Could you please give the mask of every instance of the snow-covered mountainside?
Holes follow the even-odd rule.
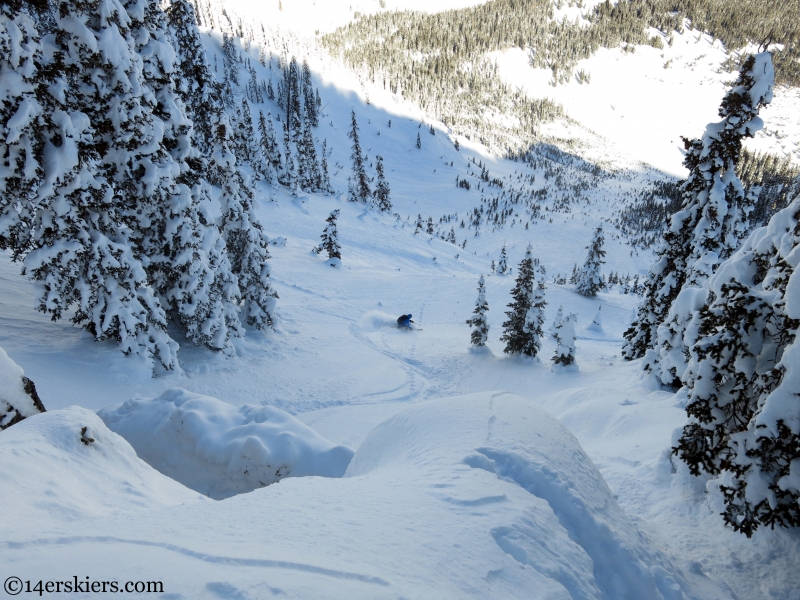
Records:
[[[799,88],[772,82],[768,53],[738,71],[759,44],[733,50],[687,22],[681,31],[646,30],[613,47],[599,47],[565,69],[543,68],[525,43],[463,55],[462,97],[429,101],[426,39],[408,56],[413,74],[392,54],[346,55],[376,40],[347,38],[373,16],[380,27],[428,27],[426,18],[468,19],[466,11],[497,6],[498,25],[516,3],[463,0],[304,0],[167,2],[163,13],[152,0],[62,0],[60,17],[40,16],[23,2],[0,5],[0,124],[5,135],[0,176],[0,406],[23,407],[20,420],[0,433],[0,572],[23,581],[158,581],[164,598],[350,598],[793,599],[800,589],[798,516],[800,412],[796,405],[798,312],[800,116]],[[589,30],[595,3],[536,3],[552,22]],[[46,413],[28,409],[22,374],[34,383]],[[440,91],[457,80],[442,72]]]

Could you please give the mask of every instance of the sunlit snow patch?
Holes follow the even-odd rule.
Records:
[[[336,446],[283,410],[267,406],[234,406],[212,397],[196,394],[174,387],[155,399],[142,398],[132,399],[115,408],[103,409],[98,413],[108,427],[128,440],[141,458],[162,473],[199,492],[215,499],[223,499],[269,485],[287,477],[315,476],[342,477],[354,452],[343,446]]]
[[[528,597],[612,598],[617,599],[674,599],[695,597],[690,581],[638,529],[620,508],[603,479],[572,434],[554,418],[528,400],[508,393],[483,393],[426,402],[410,407],[375,428],[358,448],[345,477],[375,477],[389,473],[398,480],[410,469],[419,480],[410,485],[437,489],[428,493],[471,514],[472,519],[479,513],[498,517],[488,530],[497,546],[523,568],[527,581],[519,589],[540,589]],[[460,463],[496,479],[481,477],[480,494],[468,489],[469,476],[463,472],[455,477],[449,462],[459,458]],[[520,572],[504,569],[491,572],[492,577],[519,582]],[[546,580],[561,590],[550,595],[543,592]],[[440,487],[430,485],[438,478]]]

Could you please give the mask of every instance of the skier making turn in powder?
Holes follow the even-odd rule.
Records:
[[[410,314],[400,316],[397,320],[398,328],[404,328],[411,329],[411,323],[415,323],[411,319],[412,315]]]

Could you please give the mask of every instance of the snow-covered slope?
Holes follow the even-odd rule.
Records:
[[[154,473],[133,485],[140,495],[140,511],[103,515],[103,520],[87,519],[91,506],[76,514],[51,511],[45,524],[24,514],[24,505],[16,494],[4,499],[18,517],[4,526],[3,554],[21,579],[35,579],[42,564],[55,565],[65,573],[92,571],[92,579],[138,573],[164,582],[164,592],[189,598],[220,597],[395,598],[659,598],[721,597],[701,574],[683,574],[641,533],[618,507],[604,481],[571,433],[530,400],[507,393],[486,392],[417,404],[373,429],[355,456],[344,479],[296,478],[218,503],[193,500],[189,491],[168,498],[185,502],[169,508],[155,490],[170,486],[169,480]],[[61,454],[38,457],[53,483],[46,486],[58,499],[77,472],[65,468],[73,463],[92,464],[95,475],[85,483],[103,491],[104,501],[124,504],[125,493],[117,478],[148,470],[120,439],[89,418],[96,439],[88,448],[65,433],[88,416],[81,408],[33,418],[10,439],[0,438],[0,447],[6,447],[49,418],[62,433],[49,443],[61,447]],[[44,483],[37,477],[27,477],[26,489]],[[128,455],[129,465],[111,457],[115,452]]]
[[[98,578],[161,580],[173,598],[471,597],[630,598],[740,598],[793,598],[800,587],[800,542],[796,532],[759,530],[751,541],[725,528],[705,501],[704,484],[670,460],[671,432],[686,420],[683,408],[671,394],[640,378],[640,365],[623,363],[618,351],[638,298],[615,287],[589,300],[550,278],[583,262],[593,230],[659,174],[641,164],[642,160],[680,175],[677,135],[697,136],[715,116],[727,74],[713,74],[716,48],[676,34],[675,61],[665,70],[658,50],[602,51],[582,66],[592,71],[592,82],[553,88],[524,66],[522,51],[497,56],[504,74],[562,102],[578,122],[548,125],[554,137],[580,137],[579,152],[603,166],[588,188],[575,193],[541,168],[503,160],[465,139],[457,151],[443,124],[425,121],[424,111],[362,81],[315,50],[307,55],[324,104],[316,141],[327,140],[335,196],[291,195],[281,188],[271,203],[269,185],[257,184],[258,213],[272,240],[272,279],[279,296],[277,330],[268,335],[249,330],[231,358],[193,346],[177,334],[183,372],[152,379],[149,369],[121,355],[113,343],[95,343],[89,334],[35,312],[31,286],[5,254],[0,257],[0,344],[34,381],[49,412],[0,432],[2,479],[3,532],[0,568],[32,580],[43,577],[41,564]],[[209,501],[148,467],[90,411],[113,407],[136,397],[156,398],[175,386],[231,404],[282,408],[335,444],[358,449],[346,478],[299,477],[218,502]],[[547,270],[546,323],[551,324],[559,306],[577,315],[577,371],[552,372],[555,339],[544,338],[541,361],[505,357],[500,336],[518,263],[528,243]],[[382,154],[398,219],[344,200],[351,155],[346,125],[354,108],[369,163]],[[510,189],[547,190],[540,219],[514,210],[504,226],[459,227],[467,213],[503,191],[477,179],[474,158]],[[272,25],[298,30],[305,40],[350,18],[349,3],[282,1],[285,24],[274,5],[252,7]],[[772,135],[754,141],[796,153],[796,92],[783,90],[763,116]],[[605,271],[644,275],[652,256],[635,251],[607,224]],[[479,274],[485,274],[490,328],[487,354],[469,353],[469,327]],[[311,251],[333,209],[338,209],[342,267],[336,270]],[[417,214],[456,236],[457,245],[414,230]],[[278,83],[277,61],[261,67],[254,47],[249,55],[260,77]],[[489,275],[505,243],[512,275]],[[404,332],[392,326],[393,317],[411,312],[419,328]],[[213,32],[204,40],[221,65],[221,36]],[[79,441],[84,425],[96,440],[89,447]],[[455,187],[456,176],[473,182],[471,191]],[[444,7],[445,1],[410,5],[416,8]],[[601,306],[602,328],[590,327]],[[275,103],[255,107],[278,115]],[[555,210],[566,197],[571,210]],[[668,99],[655,110],[652,97]]]

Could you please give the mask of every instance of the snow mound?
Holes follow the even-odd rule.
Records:
[[[500,505],[515,496],[520,488],[529,494],[523,508],[507,522],[493,526],[490,533],[499,548],[522,566],[539,573],[573,598],[633,598],[672,599],[693,597],[688,580],[634,525],[618,505],[602,477],[574,437],[558,421],[526,399],[507,393],[484,393],[426,402],[410,407],[372,430],[354,456],[344,477],[361,477],[385,471],[412,470],[417,473],[429,472],[438,461],[457,462],[495,477],[500,482],[485,482],[483,501],[458,500],[476,510],[489,510],[490,498],[495,498]],[[449,497],[457,496],[453,488],[446,491]],[[454,487],[452,480],[441,487]]]
[[[384,328],[397,328],[397,319],[400,315],[394,316],[381,311],[369,311],[360,318],[356,324],[356,329],[361,332],[372,332],[380,330]]]
[[[201,493],[218,500],[226,498],[272,484],[286,477],[318,476],[342,477],[353,454],[349,448],[335,445],[289,414],[275,407],[246,405],[234,406],[212,397],[200,395],[178,388],[171,388],[157,398],[138,398],[130,400],[117,407],[104,409],[98,413],[108,427],[128,440],[141,458],[160,472]]]
[[[194,499],[203,500],[198,495],[159,473],[140,459],[128,442],[108,429],[93,411],[74,406],[67,408],[34,415],[0,433],[0,507],[0,529],[13,522],[24,523],[33,520],[73,520],[78,517],[107,515],[129,510],[138,510],[160,505],[175,505]]]

